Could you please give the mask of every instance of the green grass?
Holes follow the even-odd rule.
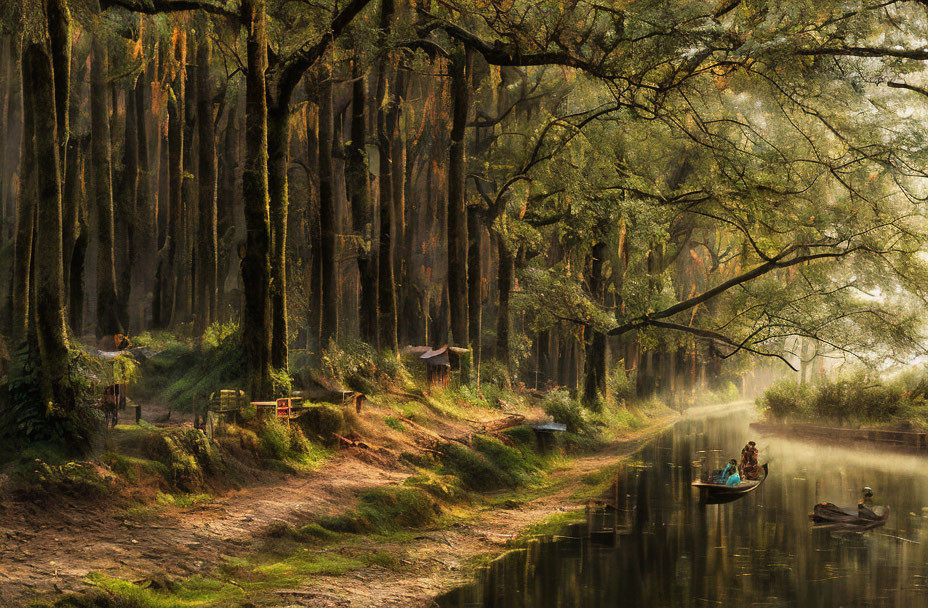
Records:
[[[317,523],[322,527],[333,532],[362,533],[387,533],[405,528],[418,528],[434,522],[441,513],[441,508],[437,501],[426,491],[418,487],[386,486],[361,493],[359,497],[360,503],[356,509],[340,515],[320,517]]]
[[[508,446],[495,438],[476,434],[473,438],[473,449],[458,443],[447,443],[440,447],[441,473],[458,477],[465,488],[475,491],[491,491],[522,486],[535,480],[539,472],[547,466],[545,459],[534,451],[530,444],[521,444],[521,449]]]
[[[516,542],[524,542],[534,537],[545,535],[552,535],[563,531],[566,526],[573,523],[579,523],[585,521],[586,517],[585,507],[574,510],[556,513],[545,520],[529,526],[520,532],[516,538]]]
[[[396,431],[401,432],[405,432],[405,426],[402,421],[395,417],[391,416],[384,417],[384,423],[390,428]]]
[[[294,424],[288,426],[276,420],[271,420],[261,426],[257,433],[259,451],[264,458],[277,462],[283,465],[282,469],[286,471],[303,471],[314,470],[332,457],[333,453],[322,445],[308,439],[298,425]]]

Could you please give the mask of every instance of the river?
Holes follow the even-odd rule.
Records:
[[[497,560],[479,572],[476,580],[435,600],[440,608],[553,608],[814,607],[928,607],[928,470],[925,458],[855,447],[821,444],[753,434],[748,425],[755,414],[750,407],[726,414],[683,419],[618,468],[611,500],[619,505],[617,511],[589,511],[586,523],[571,526],[561,535],[539,539]],[[699,474],[694,462],[704,457],[714,464],[736,456],[749,438],[757,441],[761,463],[769,462],[770,478],[756,492],[728,505],[701,505],[690,484]],[[825,500],[852,506],[864,485],[873,487],[875,504],[892,505],[887,526],[863,533],[812,530],[808,517],[814,503]]]

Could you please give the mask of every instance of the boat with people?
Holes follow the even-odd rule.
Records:
[[[768,464],[764,463],[761,467],[764,475],[757,480],[741,479],[735,484],[721,481],[719,474],[725,472],[714,472],[705,479],[698,481],[692,482],[691,486],[700,490],[700,502],[707,504],[722,504],[734,501],[758,489],[766,480],[769,474]]]
[[[877,507],[873,509],[865,508],[843,508],[829,502],[822,502],[814,506],[810,519],[813,523],[813,529],[842,529],[858,531],[867,530],[885,525],[891,512],[889,506]]]
[[[840,507],[830,502],[822,502],[815,505],[809,517],[815,529],[824,529],[858,531],[863,531],[882,526],[886,524],[890,513],[890,506],[871,506],[873,494],[871,487],[864,487],[861,494],[861,498],[856,507]]]

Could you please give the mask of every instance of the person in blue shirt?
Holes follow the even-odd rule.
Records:
[[[737,462],[732,458],[722,471],[721,476],[717,482],[728,485],[734,485],[729,483],[729,479],[733,476],[738,477],[738,483],[740,483],[740,477],[738,473]]]
[[[729,476],[725,482],[726,486],[736,486],[740,484],[741,480],[740,474],[738,472],[736,467],[733,473]]]

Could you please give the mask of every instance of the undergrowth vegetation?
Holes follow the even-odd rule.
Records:
[[[833,424],[856,425],[884,425],[902,427],[928,428],[928,374],[923,370],[915,369],[889,379],[884,379],[864,371],[836,378],[817,385],[801,384],[791,380],[783,380],[774,384],[757,401],[758,406],[769,419],[817,422],[823,420]]]
[[[224,388],[236,388],[244,375],[244,357],[239,328],[236,323],[214,323],[208,327],[201,342],[196,345],[162,334],[143,334],[135,339],[136,345],[150,350],[151,354],[145,363],[139,393],[142,398],[156,398],[181,411],[190,411],[195,402],[203,402],[212,393]]]

